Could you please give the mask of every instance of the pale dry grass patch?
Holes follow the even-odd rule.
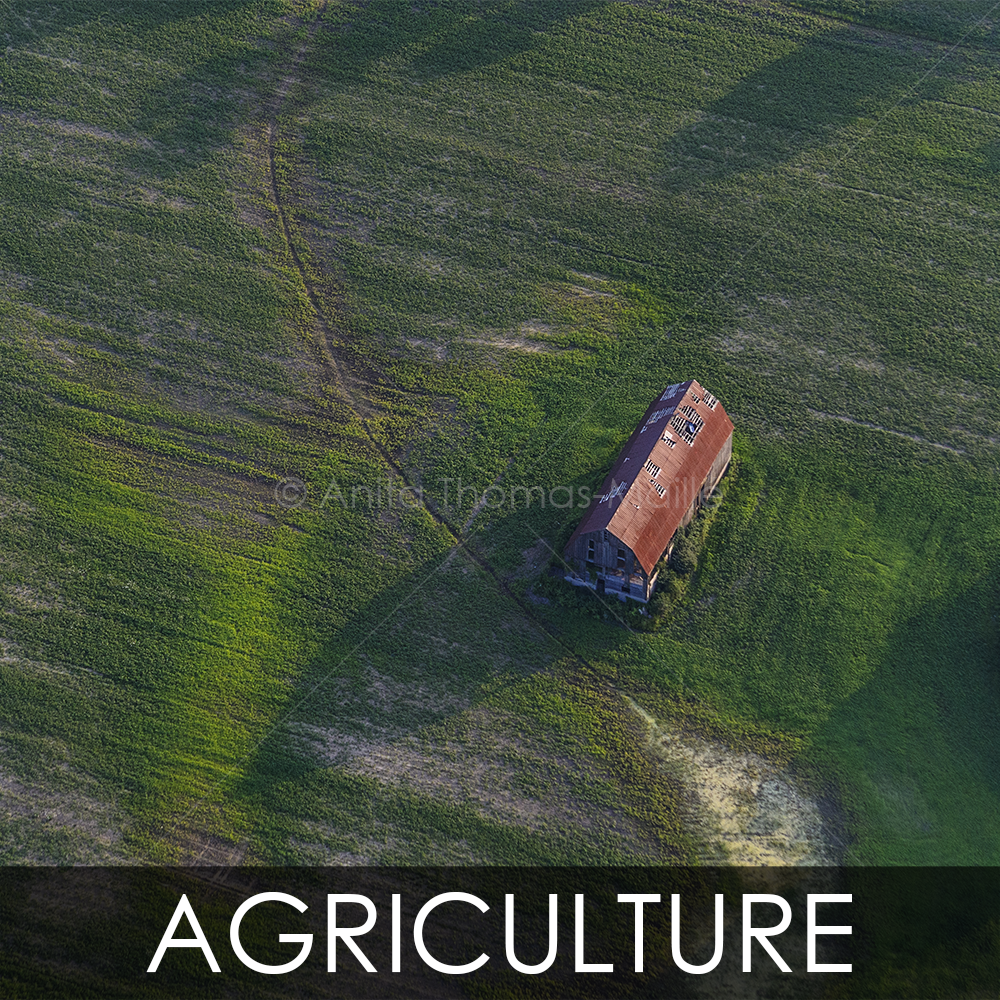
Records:
[[[483,817],[522,828],[534,833],[563,834],[596,848],[617,846],[623,853],[656,858],[656,849],[638,822],[614,802],[605,768],[596,759],[568,750],[542,734],[525,734],[520,720],[506,713],[479,707],[449,721],[449,735],[409,735],[401,739],[380,744],[375,741],[345,766],[346,773],[375,778],[386,785],[409,789],[432,798],[469,806]]]
[[[787,767],[781,766],[758,753],[734,750],[720,742],[689,732],[674,723],[656,719],[629,697],[625,701],[647,726],[647,747],[672,777],[679,781],[686,792],[683,799],[685,822],[699,848],[701,863],[749,866],[799,865],[818,866],[839,864],[840,849],[824,820],[821,806]]]
[[[94,865],[123,863],[127,857],[122,842],[122,825],[114,804],[104,800],[90,788],[91,782],[64,764],[63,769],[79,787],[71,789],[30,784],[15,777],[0,766],[0,848],[15,851],[19,863],[38,864],[69,863]],[[59,857],[50,854],[45,845],[55,839],[59,841]]]

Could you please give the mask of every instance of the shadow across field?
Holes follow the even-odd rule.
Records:
[[[853,859],[861,864],[991,864],[996,862],[995,830],[1000,819],[1000,731],[995,708],[1000,702],[1000,653],[996,609],[1000,592],[1000,577],[994,572],[946,604],[931,607],[909,620],[889,640],[883,661],[872,680],[834,708],[824,723],[811,735],[814,743],[837,771],[849,776],[860,801],[846,803],[862,824],[863,844],[880,846],[880,852]]]
[[[906,39],[937,42],[950,45],[962,44],[978,48],[995,49],[1000,41],[993,30],[994,25],[989,16],[997,11],[993,0],[966,0],[959,4],[915,3],[873,3],[868,0],[788,0],[785,6],[812,13],[817,12]]]
[[[146,176],[166,178],[190,171],[232,140],[234,132],[246,116],[245,101],[250,99],[255,110],[261,108],[269,98],[273,87],[267,72],[270,54],[263,50],[243,49],[231,54],[221,54],[208,59],[192,72],[166,82],[148,93],[134,117],[134,127],[156,145],[153,151],[134,149],[127,158],[128,168]],[[237,97],[236,90],[244,91],[244,97]]]
[[[98,0],[84,0],[70,4],[56,4],[41,8],[35,3],[13,1],[4,5],[0,19],[9,46],[17,48],[63,32],[79,31],[81,26],[92,22],[106,28],[124,28],[136,32],[192,17],[210,10],[226,13],[253,5],[253,0],[160,0],[156,4],[140,0],[110,4]]]
[[[387,0],[377,1],[346,12],[337,6],[325,14],[333,31],[317,33],[315,66],[322,67],[326,56],[327,79],[356,83],[369,67],[395,56],[404,56],[415,75],[430,78],[471,71],[495,64],[532,48],[538,35],[550,30],[555,23],[584,15],[606,4],[604,0],[582,0],[569,6],[560,0],[520,0],[472,5],[427,3],[402,4]]]
[[[661,149],[663,189],[670,195],[743,176],[766,174],[811,148],[830,144],[840,131],[865,115],[876,116],[919,80],[913,72],[913,54],[863,35],[851,27],[820,31],[792,51],[746,77],[720,99],[703,110],[697,121],[671,136]]]
[[[429,818],[407,836],[417,839],[434,835],[434,828],[451,821],[427,798],[404,785],[384,784],[365,773],[364,761],[372,756],[405,755],[416,737],[470,709],[499,685],[514,683],[550,663],[556,653],[542,630],[521,616],[518,608],[495,593],[495,583],[459,551],[431,557],[357,608],[303,669],[275,725],[242,770],[243,776],[227,796],[259,802],[267,813],[280,817],[279,829],[256,831],[276,856],[295,857],[290,840],[302,840],[304,828],[324,828],[315,838],[342,853],[357,854],[378,831],[402,831],[413,822],[413,810],[425,810]],[[477,827],[474,808],[444,810]],[[483,607],[491,606],[489,621],[484,620]],[[399,845],[400,857],[408,856],[405,845]]]
[[[592,677],[511,598],[497,592],[497,583],[458,549],[421,565],[364,605],[312,659],[299,678],[280,719],[226,795],[236,801],[259,803],[252,813],[273,818],[252,834],[271,859],[294,863],[587,863],[623,862],[640,857],[662,861],[685,850],[670,789],[643,748],[642,728],[619,696],[600,679]],[[613,647],[625,633],[610,629],[604,640]]]
[[[54,127],[59,131],[115,139],[117,164],[146,178],[170,177],[197,167],[230,141],[248,102],[259,104],[274,90],[269,65],[276,55],[256,33],[266,27],[254,14],[255,4],[244,0],[188,2],[56,5],[43,11],[21,4],[0,13],[6,35],[16,106],[33,119],[37,114],[56,120]],[[230,34],[231,21],[241,21],[245,34]]]

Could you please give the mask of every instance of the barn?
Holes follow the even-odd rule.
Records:
[[[654,591],[659,561],[672,553],[678,530],[688,524],[716,487],[729,464],[732,453],[733,425],[720,402],[694,380],[669,386],[651,405],[624,447],[602,487],[566,545],[564,557],[571,570],[566,578],[572,583],[646,602]]]

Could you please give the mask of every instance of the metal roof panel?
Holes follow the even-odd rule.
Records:
[[[695,379],[669,386],[650,406],[618,456],[599,493],[566,545],[568,550],[582,533],[607,529],[631,549],[648,575],[669,543],[734,428],[721,403],[711,397]],[[662,497],[654,482],[664,491]],[[657,472],[647,468],[648,461]]]

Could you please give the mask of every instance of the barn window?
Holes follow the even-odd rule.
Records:
[[[587,562],[594,562],[595,558],[595,542],[592,538],[588,541]]]
[[[682,406],[669,423],[686,443],[693,445],[695,437],[704,424],[703,420],[691,406]]]
[[[617,568],[625,568],[626,553],[624,548],[618,548],[617,553]]]
[[[693,423],[696,429],[700,429],[704,422],[703,418],[690,406],[680,406],[680,412],[686,416],[689,421]]]
[[[660,467],[651,460],[648,460],[646,464],[646,470],[655,478],[661,471]]]
[[[666,491],[662,485],[651,479],[650,481],[657,493],[661,498],[664,496]]]

